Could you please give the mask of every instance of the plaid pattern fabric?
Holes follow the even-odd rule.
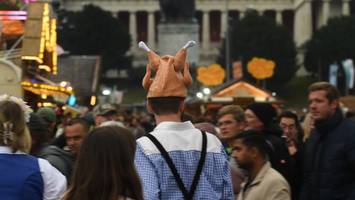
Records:
[[[183,195],[179,189],[172,173],[165,161],[160,152],[148,152],[138,139],[135,161],[136,167],[140,176],[143,186],[145,200],[152,200],[163,199],[161,200],[183,199]],[[227,161],[227,157],[221,144],[220,146],[214,148],[219,148],[218,152],[209,151],[211,148],[211,144],[208,140],[208,145],[205,163],[200,177],[196,191],[194,195],[194,199],[214,200],[221,199],[234,199],[231,182],[230,169]],[[171,157],[186,188],[189,190],[193,180],[201,154],[200,150],[201,146],[195,149],[199,150],[187,150],[182,148],[186,145],[181,144],[182,150],[175,149],[173,150],[166,149]],[[168,136],[169,140],[179,144],[179,138],[174,138],[174,133]],[[161,133],[167,131],[161,130],[155,130],[152,134],[170,134],[168,133]],[[198,139],[202,140],[201,134],[197,131]],[[214,136],[209,134],[209,139],[214,139]],[[179,130],[179,134],[183,134],[184,130]],[[164,142],[158,139],[165,148]],[[151,141],[148,145],[154,145]]]

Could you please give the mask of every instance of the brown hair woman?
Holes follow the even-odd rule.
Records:
[[[142,191],[139,178],[134,165],[134,159],[136,144],[134,137],[127,129],[116,126],[106,126],[94,129],[83,141],[76,163],[70,187],[63,199],[68,200],[119,200],[128,199],[143,200]]]

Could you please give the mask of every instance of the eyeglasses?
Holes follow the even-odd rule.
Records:
[[[217,123],[218,128],[219,126],[228,125],[235,123],[235,121],[227,120],[225,121],[221,121]]]

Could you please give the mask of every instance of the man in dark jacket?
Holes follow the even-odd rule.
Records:
[[[30,154],[37,157],[46,159],[52,165],[62,173],[67,179],[67,183],[69,183],[73,166],[74,165],[75,157],[73,154],[58,147],[53,145],[49,145],[48,141],[52,138],[48,138],[50,129],[48,129],[48,125],[43,118],[42,118],[37,114],[31,112],[30,119],[28,125],[32,139],[32,144]]]
[[[43,149],[42,150],[38,156],[45,159],[49,161],[49,163],[55,167],[57,169],[67,178],[67,182],[69,183],[71,178],[71,175],[73,167],[75,160],[75,156],[71,153],[62,149],[58,148],[58,147],[53,145],[49,145]]]
[[[309,96],[308,94],[310,112],[315,121],[315,127],[310,137],[306,143],[305,150],[304,181],[303,190],[301,196],[301,200],[351,200],[355,199],[355,123],[345,119],[339,107],[339,91],[333,86],[325,81],[312,84],[309,88]]]

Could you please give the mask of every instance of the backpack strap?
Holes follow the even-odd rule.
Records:
[[[191,186],[190,191],[187,191],[179,174],[171,158],[168,153],[162,145],[153,135],[149,134],[149,133],[145,135],[149,138],[158,149],[164,158],[174,176],[176,182],[178,186],[184,197],[184,199],[189,200],[193,199],[193,196],[197,187],[198,182],[203,168],[206,156],[207,150],[207,137],[206,133],[202,130],[202,143],[201,154],[197,169],[192,183]]]

